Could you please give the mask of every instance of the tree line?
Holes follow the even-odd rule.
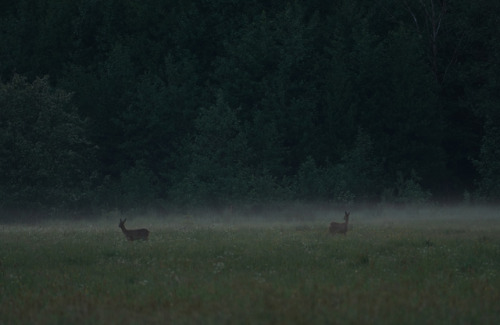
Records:
[[[383,201],[399,203],[457,200],[499,201],[500,195],[500,175],[499,46],[498,1],[432,0],[325,1],[143,0],[23,0],[2,2],[0,9],[0,199],[1,211],[99,211],[109,209],[169,209],[173,207],[248,205],[282,201],[376,202]]]

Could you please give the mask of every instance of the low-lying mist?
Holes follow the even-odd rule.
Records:
[[[350,211],[349,228],[350,232],[356,231],[356,227],[423,227],[428,228],[445,227],[450,228],[463,227],[471,229],[495,229],[500,228],[500,216],[498,207],[483,205],[465,205],[443,206],[432,205],[422,206],[402,206],[380,205],[364,206],[348,205],[341,207],[337,205],[319,204],[302,204],[298,203],[261,208],[253,211],[228,207],[224,209],[194,209],[190,211],[166,213],[161,213],[138,211],[120,212],[116,210],[104,213],[98,216],[82,217],[76,218],[72,216],[40,219],[35,222],[14,222],[4,223],[0,221],[1,227],[20,227],[49,228],[93,230],[108,230],[112,227],[119,231],[118,225],[120,218],[127,218],[127,227],[132,229],[136,228],[149,227],[152,232],[166,228],[173,230],[203,227],[217,228],[248,227],[281,227],[302,230],[324,227],[326,232],[331,221],[343,222],[344,211]]]

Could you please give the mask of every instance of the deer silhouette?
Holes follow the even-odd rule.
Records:
[[[143,228],[144,229],[126,230],[125,225],[126,219],[122,220],[120,218],[119,228],[122,228],[121,229],[128,241],[141,240],[148,240],[149,232],[148,230]]]
[[[348,229],[348,224],[350,212],[345,211],[344,220],[346,221],[343,223],[331,222],[329,228],[329,232],[332,234],[330,235],[334,235],[337,233],[343,234],[345,235]]]

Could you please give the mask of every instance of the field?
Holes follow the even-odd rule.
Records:
[[[127,242],[118,227],[118,217],[110,217],[99,220],[72,222],[52,221],[34,225],[0,225],[0,324],[340,324],[500,324],[500,216],[494,209],[478,208],[431,208],[418,211],[383,209],[379,211],[361,210],[351,212],[350,229],[347,235],[328,236],[326,227],[331,220],[342,221],[343,211],[316,212],[312,219],[279,217],[271,221],[269,217],[249,218],[180,216],[169,218],[128,216],[128,228],[147,227],[152,232],[148,242]]]

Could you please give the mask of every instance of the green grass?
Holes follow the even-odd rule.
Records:
[[[456,221],[451,214],[433,224],[421,219],[391,220],[366,216],[357,218],[355,211],[351,216],[352,230],[345,236],[332,237],[326,234],[326,218],[297,227],[296,223],[279,222],[254,224],[240,223],[173,222],[154,220],[147,224],[151,232],[149,242],[127,242],[115,223],[103,221],[94,225],[57,223],[34,226],[0,226],[0,324],[236,324],[330,324],[334,323],[375,324],[500,324],[500,221],[493,218],[476,218],[474,222]],[[142,219],[130,219],[127,225],[131,228]]]

